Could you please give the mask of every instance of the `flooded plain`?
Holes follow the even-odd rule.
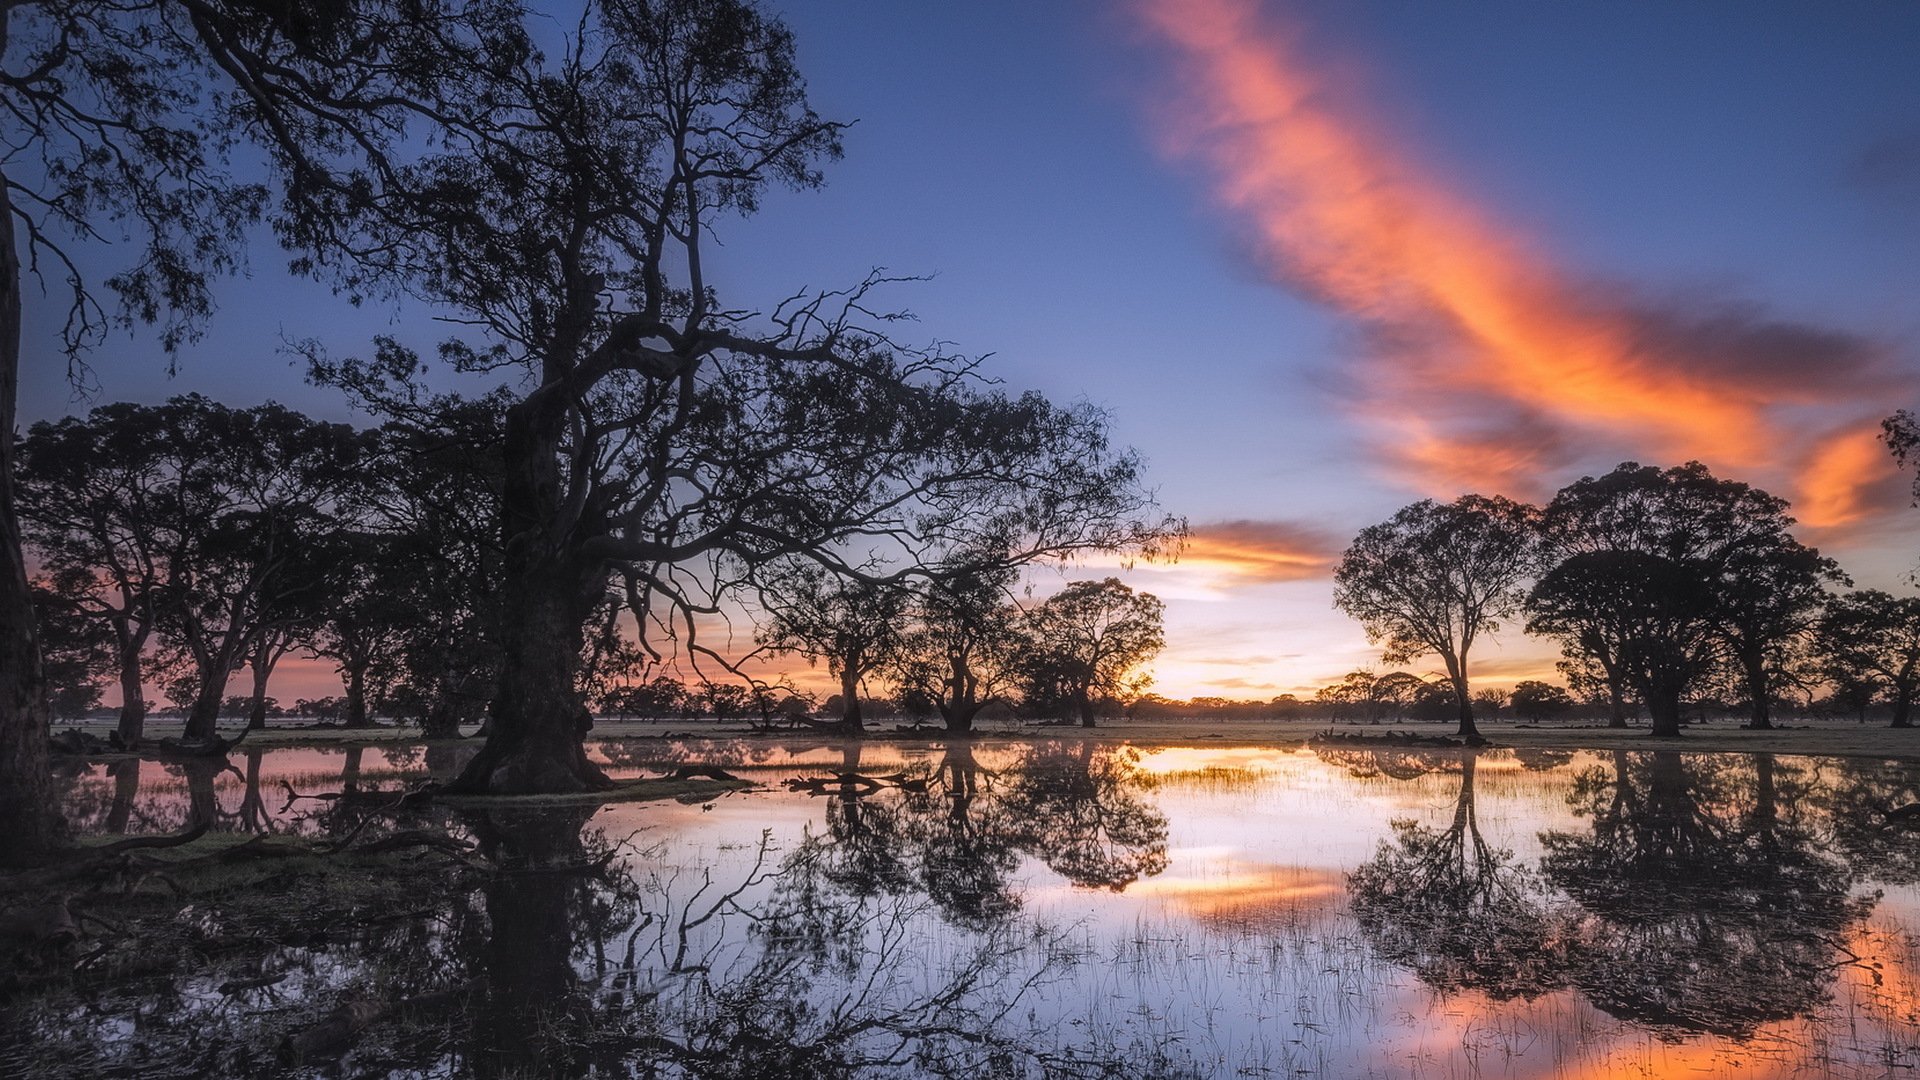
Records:
[[[412,845],[354,877],[315,859],[241,863],[230,881],[183,883],[161,866],[123,886],[145,906],[101,915],[121,930],[81,949],[70,977],[1,1006],[0,1061],[74,1075],[732,1076],[1910,1077],[1920,1061],[1920,833],[1889,825],[1888,809],[1920,801],[1920,763],[1733,754],[1109,746],[1078,741],[842,744],[690,739],[601,743],[594,752],[616,776],[652,775],[681,764],[717,765],[757,786],[660,802],[514,810],[394,804],[412,782],[457,770],[469,746],[266,750],[193,766],[127,761],[76,768],[63,781],[70,821],[84,833],[164,833],[200,823],[240,844],[250,835],[355,836],[357,848],[442,828],[460,842]]]

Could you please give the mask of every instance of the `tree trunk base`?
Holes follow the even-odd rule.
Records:
[[[616,785],[598,766],[587,760],[583,747],[577,744],[557,746],[524,745],[509,751],[484,746],[462,773],[444,789],[447,793],[481,795],[578,794],[610,789]]]

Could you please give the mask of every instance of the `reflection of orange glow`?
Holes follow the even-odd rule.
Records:
[[[1877,425],[1844,431],[1819,443],[1800,478],[1800,490],[1796,505],[1798,517],[1807,525],[1821,528],[1847,525],[1865,516],[1872,509],[1865,499],[1865,488],[1884,480],[1895,471],[1891,457],[1880,440]]]
[[[1336,108],[1290,42],[1261,25],[1255,0],[1142,0],[1147,23],[1178,51],[1191,89],[1182,127],[1199,126],[1198,148],[1218,171],[1221,199],[1252,221],[1278,276],[1375,330],[1377,365],[1366,373],[1367,411],[1391,433],[1390,455],[1418,486],[1449,493],[1471,486],[1529,495],[1544,463],[1538,457],[1562,424],[1629,447],[1648,444],[1660,458],[1697,458],[1735,469],[1782,464],[1798,437],[1778,408],[1829,405],[1860,393],[1878,353],[1867,343],[1814,328],[1771,321],[1744,310],[1648,309],[1574,281],[1388,149],[1382,140]],[[1851,442],[1845,459],[1827,454],[1808,486],[1828,518],[1853,511],[1840,470],[1868,464]],[[1407,433],[1409,418],[1437,412],[1447,431]]]
[[[1233,863],[1224,876],[1199,878],[1162,876],[1143,881],[1129,888],[1132,894],[1163,898],[1200,920],[1244,922],[1332,906],[1345,896],[1345,876],[1340,871],[1318,868],[1258,866]]]

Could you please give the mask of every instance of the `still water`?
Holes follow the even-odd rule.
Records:
[[[406,783],[459,768],[461,747],[237,752],[230,766],[94,765],[66,778],[70,820],[87,832],[166,832],[200,820],[227,832],[339,834],[373,817],[361,837],[429,825],[471,840],[471,851],[416,848],[403,887],[312,887],[276,870],[235,882],[252,900],[231,911],[196,890],[139,883],[171,917],[149,948],[187,959],[143,964],[115,953],[95,960],[105,974],[6,1009],[16,1061],[63,1061],[77,1074],[791,1076],[1910,1077],[1920,1065],[1920,832],[1887,827],[1886,809],[1920,800],[1920,764],[1725,754],[1132,747],[1077,742],[859,745],[646,740],[596,748],[615,776],[643,776],[680,762],[722,765],[759,787],[679,801],[519,812],[387,808]]]

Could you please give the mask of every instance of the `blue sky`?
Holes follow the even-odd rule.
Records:
[[[1744,379],[1741,355],[1714,359],[1712,387],[1777,382],[1763,433],[1709,432],[1686,448],[1754,443],[1729,472],[1789,495],[1810,483],[1810,462],[1867,416],[1910,403],[1920,332],[1920,103],[1920,5],[1243,3],[1239,0],[936,4],[820,0],[782,4],[822,114],[857,121],[823,191],[772,196],[758,217],[725,230],[715,272],[732,304],[768,305],[799,287],[848,283],[875,266],[937,276],[896,293],[925,334],[996,355],[992,370],[1014,387],[1106,405],[1119,438],[1143,450],[1165,506],[1199,526],[1194,559],[1179,567],[1135,569],[1129,578],[1168,597],[1170,650],[1157,666],[1163,693],[1261,696],[1307,689],[1369,659],[1360,631],[1331,609],[1325,570],[1273,570],[1256,549],[1330,556],[1352,532],[1421,494],[1444,494],[1456,474],[1410,470],[1396,441],[1407,418],[1437,423],[1442,449],[1476,437],[1489,394],[1502,420],[1495,442],[1544,422],[1565,447],[1553,462],[1485,476],[1486,483],[1547,490],[1628,454],[1666,463],[1677,437],[1655,420],[1542,411],[1538,388],[1512,395],[1446,357],[1380,357],[1372,343],[1383,322],[1366,304],[1336,297],[1308,270],[1329,234],[1298,235],[1294,216],[1326,195],[1294,178],[1236,198],[1255,144],[1270,146],[1302,115],[1348,137],[1396,206],[1461,208],[1477,230],[1509,242],[1584,320],[1597,292],[1621,291],[1664,311],[1737,310],[1759,325],[1786,322],[1843,335],[1871,353],[1870,373],[1806,406],[1829,354],[1773,356]],[[195,389],[240,405],[272,397],[325,415],[348,416],[336,395],[304,386],[279,341],[311,337],[350,353],[381,332],[428,346],[442,332],[422,310],[378,303],[353,312],[321,287],[285,277],[282,256],[264,240],[253,249],[251,278],[226,283],[214,324],[171,379],[150,336],[119,337],[92,358],[103,399],[148,400]],[[1884,479],[1814,538],[1869,584],[1895,586],[1913,563],[1915,518]],[[1243,22],[1243,62],[1267,64],[1309,91],[1295,115],[1220,124],[1228,88],[1204,68],[1219,56],[1167,29],[1226,15]],[[30,309],[22,420],[73,409],[44,310]],[[1508,633],[1483,668],[1495,680],[1541,672],[1551,652]]]

